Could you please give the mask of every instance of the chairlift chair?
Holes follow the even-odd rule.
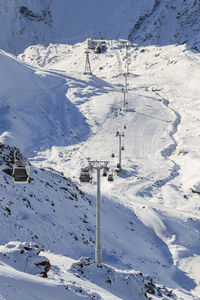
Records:
[[[81,168],[81,171],[79,179],[81,183],[90,183],[92,181],[92,177],[90,175],[89,168],[87,167],[85,168]]]
[[[14,183],[21,184],[25,184],[29,182],[30,174],[30,168],[28,162],[26,162],[16,161],[14,166],[12,174],[13,182]]]

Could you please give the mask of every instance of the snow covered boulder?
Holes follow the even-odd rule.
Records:
[[[49,261],[46,257],[42,256],[38,256],[41,250],[37,244],[21,242],[13,242],[13,241],[1,246],[0,247],[0,261],[5,263],[20,271],[28,273],[34,275],[38,275],[38,274],[45,278],[47,277],[47,273],[48,273],[51,267],[51,265]]]
[[[197,193],[200,194],[200,182],[197,182],[197,183],[193,185],[192,189],[191,189],[193,193]]]

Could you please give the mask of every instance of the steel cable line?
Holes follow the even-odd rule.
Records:
[[[30,123],[26,120],[24,119],[26,118],[21,117],[19,113],[14,109],[12,105],[8,103],[5,99],[6,98],[0,95],[0,100],[4,103],[13,111],[14,111],[15,114],[24,121],[27,125],[31,127]]]
[[[144,113],[143,113],[136,111],[134,112],[137,114],[139,114],[146,117],[156,120],[167,123],[171,123],[171,121],[166,120],[155,117],[153,117]]]

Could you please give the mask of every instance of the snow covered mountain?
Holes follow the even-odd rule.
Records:
[[[162,1],[158,0],[155,0],[151,11],[143,13],[138,20],[134,25],[129,35],[129,39],[134,40],[135,43],[140,44],[147,45],[151,44],[159,46],[167,45],[172,44],[187,44],[188,47],[199,51],[200,47],[200,23],[198,18],[200,11],[200,5],[199,1],[193,0],[195,1],[179,0],[181,1],[167,0]]]
[[[197,1],[130,1],[80,1],[45,1],[4,1],[0,2],[1,48],[19,56],[0,51],[0,225],[0,300],[27,300],[76,299],[115,300],[171,299],[200,300],[199,276],[200,256],[199,245],[200,233],[199,196],[200,192],[199,117],[199,67],[200,63],[199,48],[199,5]],[[98,269],[95,262],[96,192],[96,173],[92,174],[92,183],[83,185],[79,181],[80,169],[88,165],[88,158],[95,160],[109,160],[109,172],[113,173],[114,181],[109,183],[106,177],[101,176],[103,267]],[[11,175],[14,162],[14,151],[18,147],[25,159],[29,161],[31,170],[30,183],[26,185],[13,184]],[[98,38],[105,38],[106,50],[100,54],[90,51],[91,75],[84,75],[86,40],[91,35]],[[116,174],[116,166],[119,161],[119,142],[116,131],[123,133],[122,142],[122,173]],[[123,93],[128,56],[129,69],[128,82],[128,93]],[[119,38],[128,38],[134,42],[128,50]]]
[[[149,240],[149,230],[141,224],[129,209],[118,205],[109,200],[104,200],[104,209],[105,213],[104,220],[105,224],[103,227],[105,232],[104,237],[105,242],[104,259],[109,263],[112,254],[112,265],[126,267],[129,271],[121,271],[109,266],[104,266],[99,271],[91,257],[94,257],[95,233],[95,201],[90,194],[90,199],[69,179],[54,171],[41,169],[31,166],[31,183],[27,185],[14,185],[11,181],[12,168],[14,161],[14,152],[16,148],[0,144],[1,216],[1,232],[0,261],[0,296],[9,300],[15,295],[15,299],[39,299],[41,291],[45,295],[43,299],[55,299],[55,292],[59,295],[57,299],[64,299],[70,297],[69,299],[79,299],[82,295],[88,299],[107,299],[109,293],[115,293],[116,288],[119,284],[116,300],[121,295],[122,299],[131,299],[133,295],[139,299],[146,299],[147,295],[155,294],[158,299],[164,295],[176,300],[175,293],[161,284],[155,284],[150,276],[146,276],[138,271],[131,272],[132,267],[128,258],[132,251],[130,245],[136,243],[146,249],[150,243],[156,243],[156,236],[151,235],[152,241]],[[170,267],[170,262],[166,260],[162,248],[155,249],[147,252],[141,256],[141,247],[136,258],[156,260],[162,256],[162,264],[166,264],[166,272],[173,272]],[[49,278],[46,282],[47,286],[47,292],[44,288],[44,280],[38,280],[28,274],[35,275],[42,273],[42,277]],[[118,217],[122,221],[129,220],[128,229],[118,227]],[[17,284],[8,278],[10,273],[19,280]],[[116,213],[112,221],[109,212],[111,207]],[[52,290],[48,291],[52,278],[54,282],[53,295]],[[36,288],[33,294],[29,281]],[[91,258],[83,258],[76,263],[76,259],[83,256]],[[87,278],[88,283],[86,288],[84,282]],[[95,285],[100,286],[98,293]],[[18,241],[30,241],[22,244]],[[116,235],[119,240],[116,245]],[[44,256],[39,256],[40,251]],[[126,229],[126,236],[123,235]],[[111,231],[115,228],[115,232]]]
[[[34,242],[44,247],[45,255],[53,266],[48,276],[61,288],[66,285],[78,300],[81,293],[77,292],[81,289],[98,298],[107,299],[123,299],[123,287],[115,294],[107,285],[103,285],[103,291],[97,288],[106,277],[104,271],[99,279],[98,269],[94,276],[95,287],[91,285],[91,273],[87,269],[87,263],[83,270],[78,267],[79,272],[85,275],[90,286],[88,291],[84,282],[75,280],[71,273],[64,273],[63,268],[76,270],[71,263],[82,256],[94,258],[95,228],[95,204],[96,184],[95,173],[92,185],[77,187],[80,168],[87,164],[87,157],[94,159],[108,159],[110,170],[115,169],[118,157],[118,146],[115,133],[126,125],[124,142],[123,165],[125,173],[118,176],[114,175],[114,182],[110,183],[102,178],[103,261],[108,265],[112,274],[112,279],[122,275],[113,273],[113,267],[125,271],[125,278],[132,271],[150,275],[154,284],[165,285],[175,299],[198,299],[198,286],[199,274],[195,271],[198,264],[199,218],[199,179],[198,126],[199,119],[188,95],[192,94],[194,103],[199,106],[198,93],[198,55],[187,52],[185,46],[131,48],[129,52],[131,58],[129,79],[128,110],[123,112],[123,99],[121,92],[124,82],[124,67],[125,47],[116,40],[111,46],[108,41],[106,52],[98,55],[91,51],[90,58],[94,75],[83,75],[85,59],[83,55],[86,44],[37,46],[31,47],[18,57],[23,61],[1,52],[3,86],[1,102],[1,142],[18,146],[33,164],[31,168],[31,184],[24,186],[12,185],[10,174],[5,173],[5,169],[13,167],[13,148],[2,146],[1,188],[2,198],[2,237],[1,244],[6,245],[11,241]],[[131,284],[124,299],[140,299],[137,290],[132,291]],[[44,290],[43,283],[39,282],[38,291]],[[116,158],[110,158],[112,150],[116,154]],[[161,298],[159,292],[155,292],[154,297]],[[90,260],[89,264],[94,270],[94,262]],[[70,127],[76,132],[70,134]],[[9,289],[2,290],[9,295]],[[194,77],[188,77],[191,71]],[[85,190],[86,197],[80,190]],[[5,275],[4,266],[1,272]],[[64,297],[61,291],[60,300]],[[29,277],[23,275],[26,281]],[[58,111],[58,104],[62,107]],[[56,171],[65,175],[58,175]],[[24,280],[20,285],[24,286]]]
[[[60,44],[63,43],[71,44],[84,41],[87,37],[113,39],[120,38],[129,39],[136,43],[142,44],[161,45],[186,43],[194,49],[199,50],[200,36],[200,24],[199,17],[200,9],[199,2],[195,0],[179,0],[178,2],[174,0],[144,0],[140,1],[134,0],[120,0],[110,1],[104,0],[100,1],[96,0],[58,0],[40,0],[36,1],[32,0],[1,0],[0,7],[0,48],[17,55],[30,45],[37,44],[47,45],[51,42]]]

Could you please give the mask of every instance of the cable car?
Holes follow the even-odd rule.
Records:
[[[30,168],[28,162],[26,162],[17,161],[14,166],[12,174],[13,182],[19,184],[24,184],[29,183],[30,173]]]
[[[108,181],[113,181],[114,179],[113,178],[113,174],[111,173],[109,174],[108,175]]]
[[[87,167],[83,168],[81,168],[81,171],[79,179],[81,183],[91,183],[92,181],[92,177],[90,175],[89,168]]]
[[[107,175],[107,171],[109,171],[109,168],[107,167],[106,166],[103,170],[103,176],[106,177]]]
[[[103,172],[103,177],[106,177],[107,175],[107,171],[105,169]]]

